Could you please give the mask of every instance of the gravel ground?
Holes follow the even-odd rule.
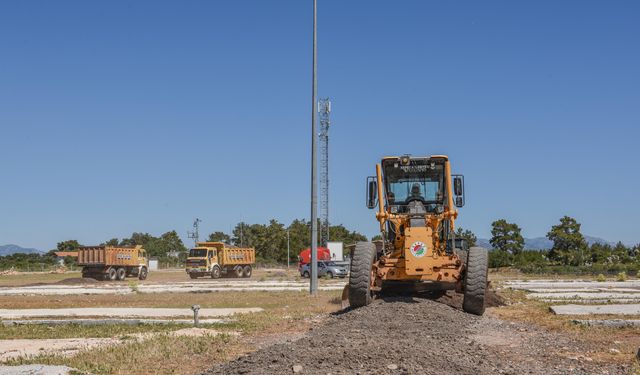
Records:
[[[333,315],[316,326],[305,335],[274,344],[209,370],[204,374],[285,374],[289,373],[312,374],[465,374],[624,374],[630,370],[628,366],[599,363],[585,355],[574,354],[588,352],[587,345],[567,336],[520,324],[511,323],[487,316],[479,317],[466,314],[447,304],[417,297],[387,297],[366,307]],[[439,299],[454,306],[458,303],[458,299],[446,296]]]

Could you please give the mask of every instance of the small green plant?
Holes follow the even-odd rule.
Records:
[[[139,292],[138,285],[137,281],[129,281],[128,285],[132,292],[137,293]]]
[[[627,280],[627,275],[625,271],[618,273],[617,276],[616,280],[620,282],[628,281]]]
[[[604,282],[606,281],[606,277],[601,273],[602,274],[598,274],[597,278],[596,276],[596,281],[600,282]]]

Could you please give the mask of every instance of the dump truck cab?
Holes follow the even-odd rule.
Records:
[[[214,278],[220,277],[219,271],[216,275],[211,275],[211,272],[216,272],[215,266],[219,266],[217,254],[218,250],[217,246],[204,247],[206,246],[201,246],[190,249],[186,262],[186,272],[193,278],[200,276],[210,275]]]
[[[240,248],[232,247],[222,242],[197,242],[195,247],[190,250],[186,262],[186,273],[193,279],[204,276],[209,276],[215,279],[225,276],[246,277],[250,277],[252,272],[251,264],[255,263],[255,250],[251,248]]]
[[[486,249],[476,248],[468,249],[463,241],[455,238],[455,221],[458,216],[457,208],[464,206],[464,176],[452,174],[449,158],[444,155],[417,157],[405,155],[384,158],[376,167],[376,175],[367,178],[367,207],[373,209],[377,207],[376,218],[379,222],[383,244],[379,249],[370,242],[357,243],[352,260],[350,283],[345,291],[348,296],[350,305],[356,307],[368,304],[375,293],[402,285],[442,291],[452,289],[462,292],[475,288],[476,284],[483,284],[480,293],[481,301],[474,297],[465,295],[465,310],[478,314],[484,313],[484,296],[486,284],[487,254]],[[468,270],[479,264],[472,276]],[[474,286],[467,288],[470,279]],[[484,274],[476,277],[475,273]],[[475,271],[480,266],[480,271]]]

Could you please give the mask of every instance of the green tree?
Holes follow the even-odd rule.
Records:
[[[291,255],[292,259],[297,259],[300,251],[309,247],[311,242],[310,239],[310,227],[309,222],[303,219],[295,219],[290,224],[287,229],[289,232]]]
[[[168,261],[168,254],[175,251],[179,253],[183,253],[187,251],[187,249],[175,230],[163,234],[158,238],[151,236],[151,238],[147,240],[145,244],[141,244],[150,256],[158,257],[162,261]]]
[[[510,223],[503,219],[492,222],[492,228],[491,232],[492,236],[490,242],[494,249],[507,252],[513,255],[516,255],[522,251],[524,247],[524,239],[521,234],[521,229],[516,223]]]
[[[379,234],[376,235],[371,238],[371,241],[375,241],[382,240],[382,236]]]
[[[350,231],[345,227],[341,224],[339,225],[331,225],[329,229],[329,241],[336,242],[342,242],[347,245],[362,241],[368,241],[367,237],[355,231]]]
[[[547,238],[554,243],[552,248],[549,252],[549,256],[550,260],[566,265],[578,265],[584,263],[584,259],[583,254],[587,248],[587,244],[583,236],[580,231],[581,225],[573,218],[565,216],[560,219],[560,224],[552,226],[551,230],[547,234]]]
[[[156,238],[148,233],[134,232],[130,238],[126,238],[121,241],[119,245],[122,246],[135,246],[140,245],[144,246]]]
[[[119,246],[119,242],[118,238],[113,238],[103,243],[102,245],[107,246]]]
[[[208,241],[213,242],[221,242],[228,243],[228,245],[231,241],[231,237],[225,233],[220,231],[216,231],[216,232],[211,233],[208,238]]]
[[[462,238],[466,240],[468,247],[472,247],[476,246],[477,242],[477,238],[476,236],[472,231],[463,229],[462,227],[458,227],[455,233],[456,238]]]
[[[67,252],[72,251],[77,251],[80,246],[81,246],[78,242],[77,240],[69,240],[57,243],[57,250],[55,251],[63,251]]]

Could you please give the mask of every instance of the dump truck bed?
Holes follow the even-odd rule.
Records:
[[[78,248],[78,266],[137,266],[139,263],[139,252],[142,246],[130,247],[93,246],[88,246]]]
[[[223,250],[219,250],[218,254],[220,265],[230,265],[251,264],[255,263],[255,250],[251,248],[224,248]]]

